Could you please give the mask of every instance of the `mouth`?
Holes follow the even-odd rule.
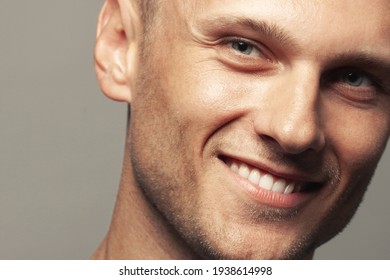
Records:
[[[275,174],[242,161],[224,156],[219,156],[220,160],[228,167],[239,181],[242,188],[243,188],[257,201],[271,206],[280,207],[292,207],[297,206],[308,200],[316,191],[320,189],[321,184],[317,182],[311,182],[293,178],[298,176],[288,175],[284,176]]]

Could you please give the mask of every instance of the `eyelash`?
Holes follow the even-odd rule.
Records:
[[[227,36],[218,43],[224,48],[228,47],[229,54],[227,55],[229,61],[234,66],[249,71],[261,71],[273,68],[272,54],[261,44],[246,38],[233,36]],[[389,89],[383,81],[371,74],[354,67],[344,67],[339,69],[333,70],[327,76],[325,73],[325,81],[327,84],[332,83],[343,83],[342,87],[352,90],[368,91],[370,88],[376,92],[389,92]],[[365,80],[368,85],[358,86],[354,86],[347,83],[344,79],[343,75],[345,75],[349,72],[352,73],[356,73]],[[243,43],[257,52],[258,55],[245,54],[233,47],[233,45],[237,43]]]
[[[254,41],[241,37],[227,36],[218,42],[224,58],[228,64],[243,71],[253,72],[262,71],[266,70],[271,68],[272,57],[271,55],[264,46]],[[253,48],[252,53],[254,50],[257,54],[246,54],[235,48],[234,49],[234,45],[239,43],[244,44],[249,48]]]
[[[240,51],[234,48],[233,45],[234,44],[245,44],[249,47],[254,49],[252,50],[256,50],[262,56],[264,56],[263,52],[261,51],[257,45],[247,40],[240,38],[234,38],[232,39],[227,41],[226,44],[230,46],[233,49],[238,52],[240,52]],[[249,54],[247,55],[243,54],[243,55],[247,56],[251,56]]]
[[[355,104],[369,104],[376,101],[380,94],[386,93],[385,87],[381,80],[369,73],[358,68],[352,67],[344,67],[329,71],[326,75],[326,72],[321,82],[324,88],[330,89],[339,95],[351,101]],[[355,86],[347,81],[349,74],[352,74],[361,79],[364,79],[362,83]]]
[[[374,88],[378,90],[384,90],[384,86],[383,88],[381,81],[374,76],[366,72],[359,69],[353,68],[345,68],[341,69],[337,69],[327,76],[325,79],[326,82],[340,82],[351,88],[356,88],[356,89],[360,88],[364,89],[365,88]],[[368,85],[362,85],[364,86],[359,85],[357,86],[349,85],[347,81],[345,81],[345,75],[347,75],[348,74],[356,74],[367,81]]]

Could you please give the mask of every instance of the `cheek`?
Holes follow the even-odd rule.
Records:
[[[325,122],[322,124],[327,140],[326,153],[333,158],[339,169],[340,180],[334,190],[330,195],[334,197],[330,199],[327,209],[333,209],[333,214],[326,214],[331,218],[332,228],[340,229],[344,227],[354,213],[360,202],[373,174],[384,149],[389,135],[390,119],[386,110],[378,108],[361,109],[341,102],[337,102],[333,99],[322,100],[323,107],[322,116]],[[334,231],[330,231],[332,236]]]
[[[163,113],[170,118],[171,123],[176,125],[172,129],[180,129],[183,137],[181,144],[183,146],[187,146],[187,154],[191,150],[191,156],[196,155],[200,155],[205,144],[211,135],[230,120],[234,119],[240,111],[235,104],[232,92],[236,91],[225,80],[222,71],[217,70],[205,72],[201,70],[206,68],[201,64],[188,69],[183,67],[172,67],[168,68],[174,73],[167,73],[163,80],[164,84],[164,88],[160,93],[164,104]]]
[[[363,168],[374,169],[382,154],[389,136],[390,122],[390,117],[387,110],[379,107],[375,108],[368,108],[362,109],[336,102],[325,102],[324,121],[325,119],[324,127],[329,143],[337,157],[343,173],[343,167],[347,167],[353,170],[357,170]]]
[[[354,169],[364,168],[366,167],[370,169],[374,168],[379,160],[386,145],[387,137],[387,125],[373,121],[350,120],[345,122],[343,128],[340,128],[334,143],[337,152],[342,164],[347,164]]]
[[[187,129],[193,128],[198,133],[206,137],[206,134],[211,134],[230,122],[243,116],[251,110],[256,103],[261,104],[260,98],[253,99],[255,92],[258,92],[259,83],[255,83],[241,74],[232,73],[215,61],[205,59],[182,65],[179,62],[179,67],[170,67],[173,73],[169,73],[165,76],[166,88],[170,90],[170,96],[166,96],[165,99],[171,99],[170,105],[173,106],[178,118],[185,125]],[[187,66],[192,64],[192,68]]]

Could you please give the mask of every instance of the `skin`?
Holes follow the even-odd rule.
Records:
[[[130,103],[131,111],[120,190],[109,233],[93,257],[120,259],[176,259],[199,258],[248,259],[295,259],[312,258],[315,249],[342,230],[356,211],[387,142],[390,130],[390,92],[389,80],[390,50],[390,2],[386,0],[366,1],[272,1],[248,0],[162,1],[147,39],[143,40],[143,25],[138,7],[134,1],[120,1],[108,0],[102,10],[99,22],[95,57],[97,75],[103,92],[112,99]],[[230,170],[227,164],[231,160],[251,164],[280,178],[302,182],[306,187],[302,194],[293,194],[295,203],[287,203],[289,194],[268,194],[271,199],[258,199],[249,194],[250,183]]]

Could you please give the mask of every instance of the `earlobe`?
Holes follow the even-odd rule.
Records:
[[[136,34],[129,34],[129,32],[135,33],[137,29],[133,26],[125,27],[124,22],[131,25],[138,20],[129,18],[124,19],[123,15],[136,15],[133,13],[125,13],[121,11],[130,7],[125,3],[132,1],[110,0],[106,0],[100,14],[97,27],[97,34],[95,52],[95,70],[98,80],[100,86],[105,95],[113,100],[131,103],[133,89],[134,69],[137,64],[137,57],[135,53],[137,50],[133,48],[136,44]]]

